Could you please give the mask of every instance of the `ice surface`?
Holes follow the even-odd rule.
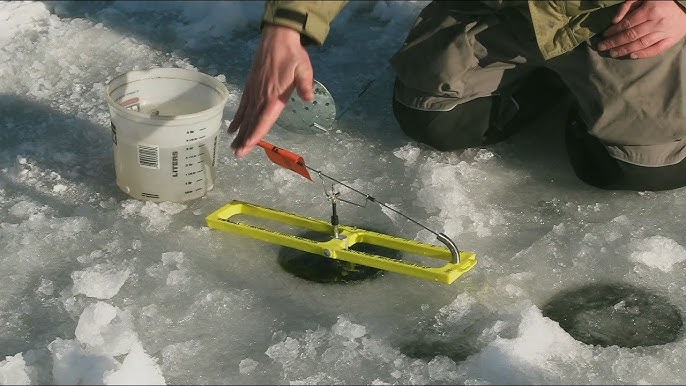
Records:
[[[40,2],[24,1],[14,1],[12,2],[3,2],[0,6],[0,21],[3,27],[0,31],[0,43],[8,40],[18,33],[29,31],[36,29],[41,23],[46,21],[50,14],[44,4]]]
[[[0,384],[471,384],[686,384],[686,344],[681,333],[674,342],[648,347],[590,346],[577,341],[541,311],[556,295],[589,285],[626,284],[658,295],[682,313],[686,306],[686,234],[685,192],[608,192],[591,188],[578,181],[568,166],[556,111],[550,111],[540,127],[499,144],[463,152],[439,153],[402,136],[389,106],[394,76],[387,63],[427,1],[351,2],[334,22],[324,47],[308,47],[316,76],[331,92],[342,115],[331,132],[304,136],[275,127],[266,140],[299,153],[310,165],[374,197],[436,231],[447,233],[461,249],[478,252],[479,265],[450,287],[390,273],[375,280],[354,285],[327,286],[303,281],[281,270],[276,260],[281,247],[207,228],[204,217],[234,198],[326,220],[331,210],[317,175],[314,184],[269,162],[259,150],[238,161],[229,150],[231,136],[222,131],[218,142],[216,187],[205,197],[185,204],[141,202],[131,199],[116,186],[109,114],[103,95],[106,82],[129,70],[156,66],[194,69],[216,76],[230,91],[222,126],[232,121],[259,38],[259,21],[264,2],[0,2],[0,262]],[[359,207],[342,203],[338,209],[342,223],[436,244],[435,236],[376,204]],[[609,308],[606,319],[587,311],[575,320],[599,334],[638,311],[627,291]],[[636,326],[617,326],[618,333],[650,335],[661,322],[644,315]],[[361,204],[365,198],[341,188],[344,197]]]

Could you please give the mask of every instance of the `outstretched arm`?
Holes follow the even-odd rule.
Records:
[[[272,25],[267,25],[263,28],[261,42],[256,56],[251,67],[240,103],[235,116],[228,129],[229,133],[239,132],[231,145],[237,157],[242,157],[250,152],[255,145],[269,132],[277,120],[293,90],[297,88],[298,94],[305,100],[313,100],[313,71],[307,51],[300,43],[300,33],[290,28]]]
[[[604,32],[605,39],[598,44],[598,50],[603,51],[609,51],[610,56],[617,57],[628,56],[633,59],[645,58],[655,56],[672,47],[686,35],[686,2],[680,1],[648,0],[628,0],[621,4],[619,11],[613,20],[614,24]]]
[[[269,132],[281,113],[294,88],[304,100],[313,100],[313,70],[308,53],[301,41],[306,40],[319,44],[323,43],[329,31],[329,24],[345,5],[345,1],[314,2],[310,1],[268,1],[266,5],[260,44],[250,69],[238,109],[228,129],[229,133],[238,133],[231,145],[237,157],[244,157]]]

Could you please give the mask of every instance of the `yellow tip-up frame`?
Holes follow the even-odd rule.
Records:
[[[325,221],[244,202],[234,200],[206,217],[208,226],[215,229],[234,233],[271,243],[331,258],[393,272],[448,284],[452,283],[476,264],[476,254],[469,252],[459,251],[459,261],[455,262],[454,256],[447,247],[423,243],[345,225],[338,226],[339,237],[324,241],[317,241],[240,222],[234,216],[258,218],[326,234],[333,235],[333,225]],[[363,243],[446,261],[441,267],[430,267],[382,256],[348,249],[356,243]]]

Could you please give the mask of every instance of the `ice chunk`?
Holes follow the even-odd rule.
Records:
[[[54,292],[54,285],[52,281],[43,277],[41,277],[41,282],[37,290],[38,293],[45,295],[52,295]]]
[[[355,339],[360,338],[366,334],[366,330],[365,326],[360,325],[352,323],[345,318],[340,315],[336,324],[332,328],[333,333],[347,338],[352,340]]]
[[[179,203],[167,202],[156,203],[149,201],[142,203],[140,201],[132,200],[126,200],[122,205],[122,213],[125,218],[138,213],[149,220],[146,226],[147,231],[158,232],[164,231],[172,220],[172,216],[181,212],[187,208],[187,206]]]
[[[180,270],[171,270],[167,276],[166,284],[170,286],[181,286],[187,284],[191,281],[191,276],[190,278],[186,271],[178,269]]]
[[[258,362],[250,358],[247,358],[240,361],[239,366],[239,372],[242,374],[248,374],[255,370],[258,364]]]
[[[183,204],[171,202],[162,202],[158,204],[159,209],[164,212],[168,214],[173,215],[177,214],[181,212],[187,208],[187,206]]]
[[[671,272],[674,265],[686,260],[686,249],[675,241],[660,235],[657,235],[646,239],[632,243],[635,251],[631,253],[629,259],[634,262],[644,264],[652,268],[658,269],[664,272]]]
[[[405,166],[410,166],[416,162],[420,153],[420,149],[412,144],[408,144],[392,152],[396,157],[405,161]]]
[[[479,170],[463,161],[456,165],[447,165],[434,160],[430,160],[422,166],[419,175],[422,185],[418,193],[419,203],[430,211],[437,210],[441,211],[436,215],[437,221],[442,222],[443,233],[456,235],[468,230],[474,229],[480,237],[489,236],[491,233],[490,224],[496,225],[504,221],[497,211],[489,210],[488,214],[482,213],[473,201],[472,195],[468,192],[460,179],[473,180],[481,178]]]
[[[165,385],[166,382],[158,365],[156,360],[149,356],[143,348],[139,341],[132,343],[131,349],[118,370],[106,372],[104,376],[104,385]]]
[[[464,319],[469,313],[477,302],[471,295],[464,293],[457,296],[457,297],[452,303],[441,308],[435,318],[438,326],[448,325],[452,325]]]
[[[162,255],[162,261],[165,266],[173,265],[179,267],[180,264],[184,262],[184,252],[173,251],[171,252],[163,252]]]
[[[74,283],[72,290],[74,295],[81,294],[91,297],[101,299],[110,299],[116,295],[124,284],[130,274],[129,269],[118,269],[108,264],[99,264],[80,271],[75,271],[70,275]]]
[[[168,225],[171,220],[170,214],[175,214],[179,212],[174,211],[170,212],[166,211],[164,206],[161,204],[157,204],[150,202],[146,202],[141,211],[141,215],[149,219],[149,223],[147,227],[148,231],[162,231],[166,229]],[[171,207],[170,209],[175,209]]]
[[[99,346],[103,344],[104,340],[101,334],[101,329],[109,324],[117,315],[117,311],[115,307],[103,302],[99,302],[85,309],[81,315],[75,333],[80,342],[92,346]]]
[[[491,159],[495,156],[494,153],[489,150],[485,149],[479,149],[477,153],[474,157],[475,161],[481,161],[479,162],[487,161]]]
[[[266,350],[265,354],[271,358],[282,363],[286,363],[291,361],[298,357],[298,353],[300,349],[300,344],[297,339],[287,337],[283,342],[275,344],[271,346]]]
[[[29,376],[27,373],[27,368],[22,353],[19,353],[13,356],[7,356],[5,360],[0,362],[0,385],[30,385],[31,381]]]
[[[457,370],[457,366],[455,362],[449,358],[444,356],[435,356],[428,364],[428,370],[430,378],[434,380],[443,381],[449,381],[456,378],[459,373],[455,370]]]
[[[114,356],[124,354],[128,352],[133,344],[138,342],[137,334],[134,332],[130,314],[104,302],[99,302],[90,305],[84,310],[79,318],[75,333],[77,339],[93,352],[106,353]]]
[[[62,184],[57,184],[53,186],[53,192],[56,193],[60,194],[65,192],[68,188],[66,185]]]

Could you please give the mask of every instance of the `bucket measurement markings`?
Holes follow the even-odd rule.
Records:
[[[184,147],[183,162],[181,166],[184,172],[185,180],[183,183],[186,188],[183,193],[186,195],[194,194],[201,191],[205,188],[204,168],[203,164],[207,154],[205,143],[201,143],[196,146],[192,145],[188,145]],[[202,137],[187,138],[185,142],[196,142],[200,139],[204,139],[206,136],[200,136]],[[185,133],[188,135],[195,134],[195,130],[189,130]],[[197,166],[200,169],[194,170]],[[204,128],[197,131],[205,130]]]

